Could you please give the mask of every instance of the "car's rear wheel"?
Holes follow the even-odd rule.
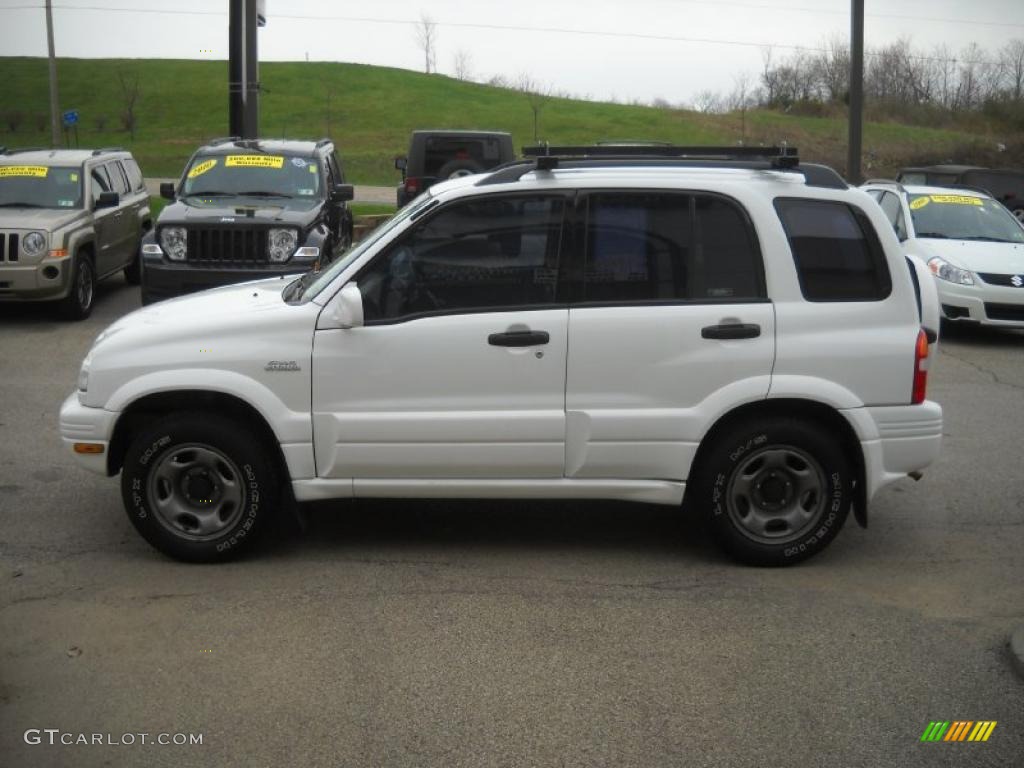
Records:
[[[815,424],[782,418],[768,418],[734,425],[717,437],[703,458],[696,474],[693,500],[704,509],[716,539],[729,554],[746,564],[775,566],[797,563],[824,549],[840,531],[853,501],[853,482],[849,460],[835,438]]]
[[[122,473],[122,496],[129,518],[141,535],[156,549],[176,559],[195,562],[216,562],[231,559],[252,546],[265,528],[279,494],[274,462],[263,447],[261,438],[236,422],[215,414],[178,414],[169,416],[138,433],[126,452]]]
[[[87,318],[91,313],[95,296],[96,282],[96,277],[92,262],[87,253],[79,252],[72,260],[71,286],[68,295],[61,300],[59,306],[60,313],[66,320],[81,320]]]

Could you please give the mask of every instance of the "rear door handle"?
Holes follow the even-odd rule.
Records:
[[[544,331],[522,330],[517,331],[509,331],[501,333],[496,333],[488,335],[488,343],[493,346],[516,347],[525,347],[541,345],[549,343],[550,337],[548,333]]]
[[[759,324],[746,324],[737,323],[733,324],[724,324],[709,326],[702,328],[701,333],[702,338],[709,339],[716,339],[729,340],[753,338],[760,336],[761,330]]]

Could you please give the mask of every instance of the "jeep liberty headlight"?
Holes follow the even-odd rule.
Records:
[[[292,229],[284,229],[277,228],[269,230],[268,237],[268,247],[269,259],[273,262],[282,262],[286,261],[291,257],[295,250],[297,245],[298,236],[296,231]]]
[[[31,232],[22,239],[21,249],[26,256],[34,257],[46,250],[47,244],[47,239],[41,232]]]
[[[969,271],[957,267],[938,257],[934,257],[927,262],[932,273],[942,280],[961,285],[973,285],[974,283]]]
[[[161,230],[160,235],[160,244],[168,258],[175,261],[181,261],[185,260],[187,252],[187,239],[185,227],[166,227]]]

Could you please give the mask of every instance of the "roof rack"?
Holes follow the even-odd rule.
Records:
[[[39,151],[47,151],[48,148],[42,147],[23,147],[21,148],[6,148],[4,153],[10,155],[21,153]]]
[[[332,139],[325,137],[316,141],[315,148],[318,148],[326,145],[332,143]]]
[[[103,148],[99,148],[92,151],[92,156],[97,156],[105,153],[125,151],[123,147],[107,147]]]
[[[236,136],[229,136],[227,137],[221,137],[215,138],[207,142],[207,146],[216,146],[221,144],[235,142],[240,140],[240,137]]]
[[[627,145],[555,146],[523,147],[524,159],[501,166],[477,183],[478,186],[515,182],[528,173],[536,171],[550,171],[557,168],[664,167],[691,168],[727,168],[797,172],[803,175],[808,186],[842,189],[848,189],[846,181],[833,169],[817,164],[800,165],[797,149],[793,147],[754,147]]]

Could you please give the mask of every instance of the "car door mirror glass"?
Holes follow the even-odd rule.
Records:
[[[332,202],[339,203],[353,200],[354,196],[354,189],[353,185],[347,184],[335,184],[331,191],[330,198]]]
[[[118,192],[110,191],[102,191],[95,200],[94,208],[98,209],[118,206],[120,201]]]
[[[175,185],[171,182],[162,182],[160,185],[160,196],[168,200],[174,200],[176,195],[175,192]]]

